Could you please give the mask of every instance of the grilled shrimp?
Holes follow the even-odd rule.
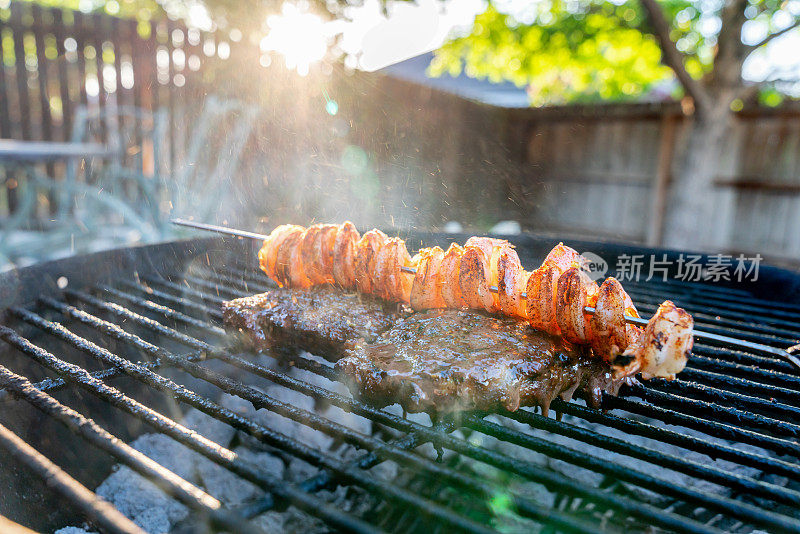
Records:
[[[638,317],[638,314],[630,298],[621,285],[615,278],[611,277],[604,281],[600,287],[598,297],[594,306],[596,310],[591,319],[591,344],[593,352],[608,362],[613,363],[617,356],[623,353],[628,347],[628,325],[623,317],[627,314]]]
[[[306,288],[312,285],[310,281],[305,275],[301,256],[299,253],[299,246],[302,241],[303,235],[303,231],[294,231],[283,240],[277,253],[276,264],[276,281],[283,286],[298,288]]]
[[[355,269],[356,253],[356,246],[361,237],[351,221],[347,221],[339,227],[333,246],[333,265],[332,269],[335,282],[345,289],[354,289],[356,285]]]
[[[461,258],[464,252],[464,248],[453,242],[445,253],[440,265],[440,275],[437,281],[439,285],[439,292],[448,308],[453,308],[457,309],[466,307],[466,303],[462,295],[459,282],[459,277]]]
[[[614,369],[618,375],[626,376],[641,372],[643,380],[658,377],[674,380],[676,374],[683,370],[687,362],[693,346],[693,319],[690,314],[670,301],[665,301],[659,307],[644,329],[636,343],[632,344],[623,355],[633,358],[631,362],[625,366]]]
[[[578,344],[587,344],[591,338],[591,330],[590,325],[591,315],[586,313],[584,308],[596,303],[598,292],[597,284],[584,273],[577,268],[573,267],[568,270],[559,277],[557,285],[557,306],[556,319],[562,334],[568,341]]]
[[[584,262],[584,258],[576,251],[560,242],[549,252],[542,265],[548,265],[559,269],[562,273],[571,268],[580,268]]]
[[[515,251],[509,249],[501,252],[497,262],[497,274],[498,300],[500,309],[504,314],[527,320],[527,305],[526,300],[522,298],[522,293],[526,292],[528,280],[530,273],[523,268]]]
[[[410,295],[413,278],[402,272],[400,268],[411,263],[411,257],[402,239],[394,237],[386,240],[375,256],[374,269],[371,273],[372,277],[373,291],[376,295],[387,300],[399,302],[408,302]]]
[[[259,252],[259,261],[261,269],[272,279],[278,282],[276,275],[276,265],[278,252],[284,240],[294,233],[301,232],[305,229],[301,226],[287,224],[276,227],[265,240]]]
[[[379,288],[374,288],[371,273],[375,272],[375,257],[387,239],[387,235],[376,228],[365,233],[356,245],[355,275],[357,288],[361,293],[372,294]]]
[[[498,293],[493,293],[494,303],[493,309],[500,310],[503,308],[501,304],[501,299],[505,299],[507,305],[509,295],[505,294],[506,284],[501,280],[502,276],[500,272],[500,258],[505,255],[507,262],[515,263],[521,265],[517,254],[513,246],[507,240],[485,237],[473,237],[467,240],[464,248],[477,247],[482,250],[488,261],[490,273],[490,285],[498,288]],[[510,263],[506,266],[510,268]]]
[[[333,282],[332,269],[332,262],[333,246],[338,228],[336,225],[326,224],[319,224],[308,227],[305,232],[300,247],[300,254],[305,274],[314,286]]]
[[[441,248],[437,246],[420,250],[415,257],[417,271],[414,277],[410,295],[410,303],[413,309],[422,310],[447,307],[441,293],[441,264],[445,254]]]
[[[492,280],[489,259],[480,247],[474,246],[466,246],[460,262],[458,281],[462,296],[468,308],[484,310],[488,312],[498,311],[495,302],[495,297],[489,288],[492,284]]]
[[[557,266],[543,265],[531,273],[528,279],[526,287],[527,297],[527,318],[533,328],[546,332],[552,335],[560,335],[560,330],[556,317],[558,280],[561,273]]]
[[[278,226],[265,240],[259,252],[259,264],[266,274],[283,286],[302,288],[328,283],[337,283],[342,287],[376,295],[391,301],[409,303],[416,310],[445,307],[477,309],[527,319],[531,326],[575,344],[590,345],[594,354],[612,365],[616,376],[626,377],[641,372],[644,379],[655,377],[672,378],[684,368],[693,344],[693,318],[669,301],[663,303],[644,329],[626,323],[625,316],[639,317],[631,299],[615,278],[608,278],[600,287],[581,270],[585,260],[575,250],[560,243],[551,250],[540,267],[532,272],[525,271],[513,246],[503,239],[471,237],[463,248],[454,242],[445,253],[439,246],[422,250],[412,258],[402,239],[388,237],[378,230],[371,230],[361,237],[351,222],[340,225],[314,225],[308,229],[293,225]],[[411,276],[400,269],[405,266],[415,266],[417,275]],[[586,306],[595,307],[594,315],[585,313]],[[490,286],[497,286],[496,294],[489,290]],[[527,291],[527,300],[521,298]]]

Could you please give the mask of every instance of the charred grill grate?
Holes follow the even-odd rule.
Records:
[[[672,382],[656,380],[624,390],[618,398],[605,398],[605,411],[592,410],[579,403],[556,401],[552,407],[568,417],[549,418],[527,409],[505,414],[467,414],[426,425],[371,406],[264,364],[233,349],[220,324],[221,301],[269,289],[264,278],[239,261],[212,261],[200,246],[189,268],[166,273],[120,277],[38,297],[33,305],[9,307],[0,337],[20,355],[48,370],[50,377],[36,382],[0,362],[0,396],[22,399],[126,466],[148,478],[220,531],[248,531],[247,519],[266,510],[294,505],[337,529],[364,532],[387,530],[492,531],[498,495],[513,513],[559,531],[595,532],[600,527],[613,531],[646,526],[681,532],[800,530],[800,443],[800,372],[772,357],[698,343],[688,369]],[[62,391],[81,390],[188,447],[267,492],[266,498],[239,510],[226,510],[218,501],[125,444],[94,421],[55,399]],[[691,311],[704,330],[776,346],[794,345],[800,333],[800,306],[752,298],[746,291],[702,285],[655,282],[625,285],[641,310],[651,312],[667,296]],[[123,376],[197,409],[274,448],[322,469],[304,482],[291,485],[273,477],[111,384]],[[230,410],[172,376],[175,372],[243,399],[359,448],[361,456],[347,462]],[[292,406],[247,384],[242,375],[277,384],[367,419],[392,433],[367,435],[311,411]],[[62,470],[52,488],[106,531],[131,531],[108,507],[92,499]],[[358,486],[388,504],[388,512],[360,518],[329,505],[315,493],[337,485]],[[0,425],[0,447],[44,477],[53,469],[17,440]],[[600,487],[563,471],[543,468],[512,447],[604,476]],[[390,483],[374,476],[368,469],[389,460],[414,473],[419,486]],[[510,480],[533,481],[562,496],[553,507],[515,489]],[[292,356],[293,366],[335,381],[332,366],[302,356]],[[506,478],[482,476],[458,463],[466,460],[489,466]],[[437,461],[417,449],[425,443],[454,454],[447,461]],[[60,353],[81,352],[94,366],[69,363]],[[474,436],[488,437],[509,447],[488,447]],[[0,410],[9,410],[17,404],[5,397]],[[653,444],[674,447],[666,452]]]

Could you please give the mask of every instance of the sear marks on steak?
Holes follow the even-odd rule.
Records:
[[[317,287],[307,290],[279,288],[263,293],[223,303],[223,318],[226,326],[243,334],[245,344],[257,350],[284,349],[289,346],[306,350],[334,361],[342,355],[347,341],[361,338],[368,341],[375,340],[379,334],[390,328],[402,314],[396,304],[388,304],[374,298],[342,291],[331,287]]]
[[[521,406],[539,406],[546,414],[552,400],[558,396],[568,400],[579,388],[591,404],[598,406],[603,390],[616,395],[621,382],[613,380],[610,367],[603,361],[592,357],[589,349],[573,348],[556,337],[534,330],[527,323],[508,318],[484,315],[473,311],[432,310],[402,319],[373,342],[362,339],[352,344],[335,366],[353,393],[366,401],[382,406],[398,402],[409,412],[439,413],[473,409],[491,411],[502,407],[513,412]]]

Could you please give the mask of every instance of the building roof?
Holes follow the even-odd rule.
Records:
[[[495,106],[511,108],[528,107],[530,102],[526,89],[509,82],[494,83],[489,81],[469,77],[462,72],[459,76],[453,77],[448,74],[444,74],[439,77],[431,77],[427,75],[427,69],[433,57],[433,53],[429,52],[383,68],[379,72],[389,76],[427,86],[466,98]]]

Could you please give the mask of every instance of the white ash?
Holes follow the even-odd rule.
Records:
[[[93,534],[97,531],[87,530],[86,528],[70,526],[71,527],[65,527],[54,531],[54,534]]]
[[[229,507],[244,504],[264,496],[264,491],[253,484],[206,458],[199,458],[196,468],[201,485],[211,495],[219,500],[224,505]],[[284,465],[282,460],[268,453],[262,452],[257,452],[245,447],[236,447],[234,450],[240,459],[278,478],[283,478]]]
[[[189,509],[166,495],[153,484],[125,466],[121,466],[113,473],[97,488],[96,493],[111,503],[122,513],[131,519],[144,530],[150,533],[167,533],[174,524],[186,517]],[[166,436],[158,434],[145,434],[130,444],[138,450],[187,481],[196,484],[197,478],[194,468],[195,454]]]
[[[227,507],[235,507],[256,502],[265,496],[264,491],[205,457],[161,434],[145,434],[131,442],[132,446],[187,481],[203,489]],[[114,472],[95,490],[148,533],[165,533],[189,516],[188,508],[166,495],[154,485],[125,466],[117,466]],[[288,483],[298,484],[320,474],[320,469],[283,451],[279,451],[229,425],[192,408],[183,417],[182,424],[221,446],[232,449],[242,461]],[[307,425],[279,415],[267,409],[256,410],[250,401],[223,393],[217,401],[224,407],[265,427],[282,433],[317,451],[331,455],[345,463],[353,462],[366,453]],[[250,386],[291,407],[308,411],[367,436],[374,430],[369,420],[332,405],[324,405],[297,391],[260,379],[250,379]],[[331,531],[323,522],[290,505],[285,511],[269,511],[253,519],[254,525],[261,525],[267,532],[288,532],[303,531],[309,534]],[[355,488],[337,487],[332,491],[322,490],[315,493],[318,497],[331,503],[338,509],[363,514],[376,505],[375,499],[366,492]],[[344,385],[300,369],[282,370],[297,379],[349,397],[350,393]],[[399,467],[391,462],[382,462],[368,471],[383,481],[392,481],[397,475]],[[88,531],[79,527],[66,527],[61,534],[82,534]],[[262,357],[260,363],[277,369],[275,359]],[[320,360],[305,353],[308,358]]]

